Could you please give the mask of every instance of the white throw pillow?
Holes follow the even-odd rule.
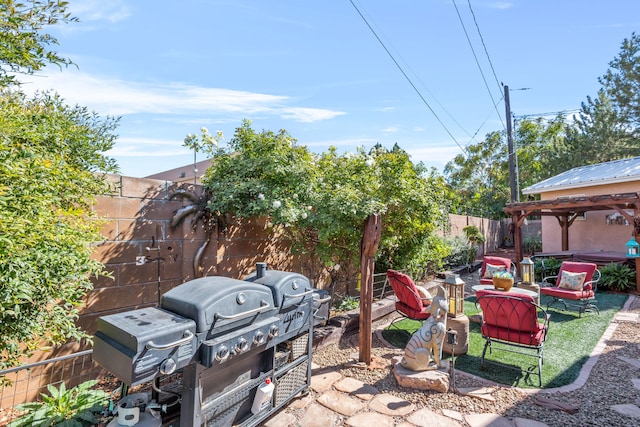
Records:
[[[558,287],[567,289],[572,290],[582,290],[583,285],[585,281],[586,276],[586,272],[578,273],[574,273],[563,270]]]

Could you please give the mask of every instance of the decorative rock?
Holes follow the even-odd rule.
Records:
[[[415,405],[401,398],[388,394],[380,394],[373,399],[369,404],[370,409],[371,409],[382,414],[393,416],[404,416],[414,411]]]
[[[461,426],[461,424],[445,416],[439,414],[428,409],[421,409],[411,414],[406,420],[417,426],[422,427],[450,427]]]
[[[615,405],[611,406],[611,409],[623,415],[628,416],[634,418],[640,418],[640,409],[638,406],[631,404],[622,404],[620,405]]]
[[[448,371],[448,368],[443,369],[423,371],[417,372],[406,369],[399,362],[394,365],[393,373],[396,380],[400,386],[413,389],[422,390],[432,390],[444,393],[449,390],[450,382]]]
[[[618,359],[626,362],[637,368],[640,368],[640,359],[631,358],[622,356],[617,356]]]
[[[490,401],[495,401],[495,398],[491,394],[494,390],[493,388],[481,387],[474,387],[470,388],[458,388],[457,391],[462,395],[479,398]]]

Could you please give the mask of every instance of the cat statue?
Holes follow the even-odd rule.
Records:
[[[446,334],[446,321],[448,309],[448,300],[445,289],[439,285],[438,294],[434,297],[430,307],[431,316],[424,322],[422,327],[414,333],[405,348],[405,353],[400,363],[404,368],[414,371],[419,371],[432,370],[440,368],[443,341]]]

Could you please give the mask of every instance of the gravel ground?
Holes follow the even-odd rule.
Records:
[[[640,359],[640,324],[632,322],[620,322],[590,374],[586,384],[574,391],[537,394],[531,391],[505,386],[496,386],[492,394],[496,401],[491,401],[451,393],[423,392],[399,387],[390,369],[364,369],[344,366],[345,361],[357,357],[359,338],[357,332],[344,336],[341,341],[314,353],[313,362],[323,368],[335,367],[343,376],[355,378],[376,387],[383,392],[398,396],[418,405],[439,412],[443,409],[454,410],[464,414],[479,413],[496,413],[512,419],[518,417],[538,420],[550,426],[577,426],[601,425],[626,427],[638,421],[611,410],[611,405],[624,404],[639,404],[640,392],[634,385],[632,380],[640,377],[638,369],[618,357]],[[402,349],[389,348],[373,334],[372,356],[389,360],[404,353]],[[535,403],[538,398],[548,397],[558,401],[579,406],[579,411],[574,414],[546,408]],[[483,380],[461,373],[456,376],[457,388],[488,386]],[[396,313],[382,319],[375,323],[373,329],[384,327]],[[462,277],[470,288],[477,277],[477,273]],[[631,312],[640,313],[640,306],[631,308]]]

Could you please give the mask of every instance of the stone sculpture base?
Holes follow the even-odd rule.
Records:
[[[429,370],[416,372],[405,368],[400,364],[402,357],[398,356],[393,359],[393,373],[396,380],[400,386],[413,389],[422,390],[431,390],[444,393],[448,391],[450,386],[449,365],[449,360],[442,361],[442,367],[435,370]]]

